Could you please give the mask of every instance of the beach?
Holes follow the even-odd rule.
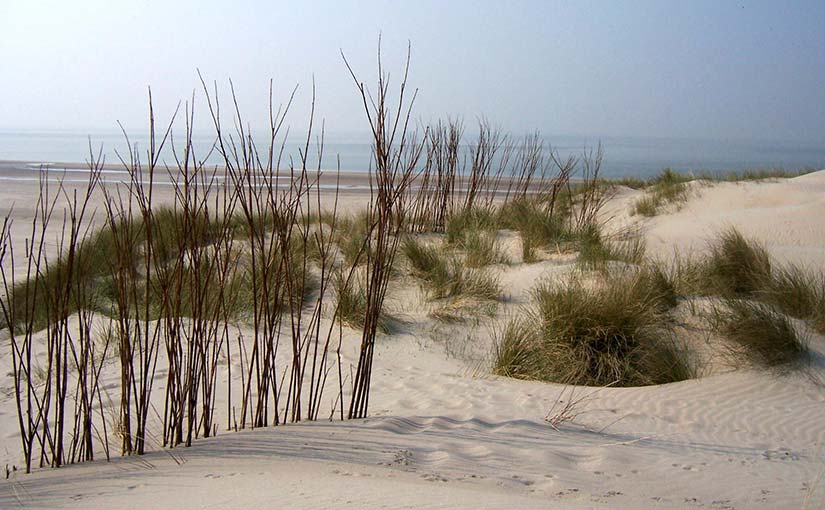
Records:
[[[386,305],[403,325],[376,338],[369,417],[355,420],[327,420],[337,412],[333,394],[323,400],[319,420],[234,431],[222,391],[216,397],[216,436],[194,441],[191,447],[161,448],[157,424],[151,426],[146,455],[106,458],[23,474],[20,469],[18,426],[12,389],[4,379],[0,400],[0,465],[10,466],[8,479],[0,482],[0,508],[248,508],[277,504],[300,507],[407,508],[609,508],[814,509],[825,505],[825,385],[825,338],[802,320],[793,320],[810,349],[803,367],[790,371],[737,366],[718,361],[711,342],[698,335],[694,342],[712,350],[697,379],[640,387],[584,387],[494,376],[491,366],[497,326],[528,306],[536,281],[561,279],[577,269],[574,255],[548,253],[535,262],[522,262],[516,234],[503,229],[496,234],[511,263],[490,265],[488,270],[499,278],[504,296],[493,315],[456,323],[440,322],[432,314],[434,305],[410,276],[391,283]],[[649,218],[632,213],[633,205],[646,191],[617,186],[599,213],[607,231],[633,228],[642,234],[651,259],[664,260],[704,253],[712,237],[730,226],[762,244],[777,262],[815,269],[825,264],[825,170],[792,178],[737,182],[692,183],[685,202]],[[17,239],[22,239],[34,213],[38,181],[14,180],[0,185],[3,216],[13,207]],[[340,176],[340,208],[355,212],[369,202],[367,175],[345,173]],[[360,332],[347,328],[343,335],[343,367],[356,365]],[[104,366],[101,385],[114,399],[120,376],[114,364]],[[16,177],[37,176],[18,163],[2,163],[2,174]],[[156,376],[155,404],[162,409],[165,368],[161,362]],[[569,420],[547,420],[572,401],[576,408]],[[0,372],[10,371],[10,353],[0,350]],[[231,375],[221,366],[216,387],[223,388]],[[158,185],[158,205],[173,198]],[[328,209],[335,196],[325,191],[320,197]],[[339,177],[325,174],[321,183],[333,186]],[[679,313],[689,314],[685,303]]]

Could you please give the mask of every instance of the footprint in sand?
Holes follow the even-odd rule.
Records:
[[[775,450],[767,450],[763,452],[763,457],[768,460],[793,460],[795,461],[800,459],[800,455],[783,448]]]
[[[406,449],[402,449],[395,453],[392,464],[400,466],[409,466],[412,461],[413,455],[411,451]]]
[[[513,474],[511,477],[513,481],[525,486],[530,486],[534,485],[535,482],[531,480],[523,478],[521,476]]]
[[[432,473],[428,474],[424,474],[420,476],[427,481],[436,482],[447,482],[450,480],[449,479],[439,474],[435,473]]]

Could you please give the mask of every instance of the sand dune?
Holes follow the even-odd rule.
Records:
[[[817,267],[825,266],[825,252],[823,245],[825,234],[825,175],[820,171],[791,179],[767,182],[719,183],[709,186],[698,185],[694,187],[694,197],[678,212],[653,219],[648,228],[649,248],[663,255],[668,255],[675,250],[685,253],[702,249],[703,241],[711,236],[716,231],[727,225],[735,226],[746,235],[764,242],[774,256],[781,260]]]
[[[279,505],[319,508],[634,508],[822,508],[825,504],[825,385],[825,338],[807,330],[812,354],[807,367],[789,376],[762,370],[739,370],[673,384],[640,388],[578,389],[576,395],[590,395],[577,418],[556,430],[543,420],[558,398],[571,399],[560,385],[512,380],[488,375],[486,361],[492,337],[489,325],[455,326],[434,333],[426,302],[412,303],[414,291],[390,296],[409,324],[403,333],[382,339],[377,346],[370,419],[356,421],[307,423],[244,432],[225,432],[187,448],[153,452],[143,457],[119,458],[24,475],[18,472],[0,485],[0,508],[250,508]],[[629,215],[630,206],[641,194],[627,189],[617,194],[604,212],[620,224],[641,226],[653,253],[662,257],[699,252],[714,232],[730,224],[764,243],[777,259],[820,268],[825,262],[825,170],[794,179],[757,183],[724,183],[695,187],[689,201],[679,210],[645,220]],[[510,299],[499,315],[514,314],[538,279],[568,271],[574,262],[562,259],[498,269]],[[13,464],[18,455],[15,409],[6,387],[0,401],[0,462]],[[9,362],[5,350],[0,353],[0,366],[5,374]]]

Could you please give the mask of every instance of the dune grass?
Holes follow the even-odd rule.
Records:
[[[789,170],[779,167],[774,168],[755,168],[738,171],[734,171],[711,174],[709,178],[718,181],[734,182],[753,181],[760,181],[780,179],[792,178],[807,174],[817,170],[813,168],[806,168],[795,170]]]
[[[408,262],[409,262],[412,273],[423,280],[430,282],[438,283],[446,280],[447,268],[447,263],[446,258],[436,246],[420,241],[412,237],[407,237],[402,240],[401,246],[402,252]]]
[[[758,181],[798,177],[817,171],[817,169],[810,167],[794,170],[790,170],[780,167],[771,168],[753,168],[741,170],[723,171],[708,171],[704,170],[678,171],[668,168],[663,169],[660,173],[653,177],[647,179],[631,176],[608,180],[610,184],[619,185],[635,189],[645,189],[651,187],[661,180],[662,175],[668,174],[668,178],[673,178],[687,182],[694,180],[713,182],[731,182]]]
[[[500,245],[496,237],[498,228],[493,210],[486,208],[465,209],[451,216],[447,220],[445,230],[445,240],[448,246],[452,247],[464,252],[466,266],[473,268],[479,268],[494,264],[506,264],[510,262]]]
[[[529,263],[537,261],[536,249],[560,245],[569,242],[573,237],[570,225],[569,199],[564,198],[556,200],[551,210],[550,204],[539,196],[527,196],[509,201],[498,210],[498,224],[500,228],[509,229],[519,232],[522,242],[522,260]]]
[[[647,188],[650,184],[649,180],[642,179],[638,177],[629,176],[618,179],[612,180],[611,179],[610,183],[615,185],[624,186],[633,189],[638,190]]]
[[[605,237],[599,225],[592,224],[576,234],[575,241],[579,252],[577,262],[580,266],[586,269],[605,269],[608,262],[613,261],[623,262],[628,264],[639,265],[643,263],[645,259],[646,248],[643,237],[637,232],[627,232],[618,234],[609,239]]]
[[[471,268],[481,268],[489,265],[498,264],[509,264],[510,260],[504,252],[496,237],[496,233],[487,231],[469,231],[458,247],[465,253],[464,263]]]
[[[633,177],[628,177],[610,181],[611,184],[624,186],[639,190],[645,190],[645,195],[634,203],[631,213],[648,217],[652,217],[661,213],[665,207],[673,204],[679,207],[688,199],[689,193],[688,183],[692,181],[698,181],[710,183],[721,182],[755,182],[798,177],[816,171],[811,168],[796,170],[786,170],[782,168],[754,169],[748,169],[740,171],[716,172],[677,172],[670,168],[665,168],[656,176],[646,180]]]
[[[601,230],[597,226],[592,226],[580,233],[578,239],[578,263],[584,267],[594,268],[602,266],[605,262],[613,259],[612,254],[609,248],[604,241]]]
[[[657,302],[660,311],[664,312],[675,308],[685,296],[681,291],[679,284],[679,276],[678,269],[667,268],[660,264],[652,263],[643,265],[639,273],[639,278],[645,281],[641,284],[657,297]]]
[[[646,191],[645,196],[637,201],[634,206],[633,213],[649,217],[659,214],[663,208],[671,204],[679,205],[687,200],[688,196],[688,187],[687,183],[691,180],[691,177],[678,173],[667,167],[657,176],[649,181],[649,185],[645,186]]]
[[[40,273],[30,281],[18,281],[11,291],[10,303],[17,311],[14,316],[23,317],[22,309],[27,306],[36,331],[83,308],[110,314],[114,295],[112,279],[118,264],[127,264],[127,270],[136,271],[142,257],[141,250],[147,239],[146,221],[139,217],[131,220],[121,219],[118,228],[120,233],[116,234],[108,224],[92,231],[78,243],[70,269],[66,253],[62,253],[53,260],[43,263]],[[175,258],[187,247],[204,245],[213,241],[218,234],[216,226],[203,215],[191,215],[186,233],[181,227],[184,220],[181,212],[168,206],[154,208],[151,220],[153,242],[158,262],[165,263]],[[67,303],[56,304],[49,299],[61,293],[60,288],[69,288],[69,297]],[[126,236],[130,234],[129,239],[121,239],[124,249],[119,249],[114,235]]]
[[[661,213],[663,209],[673,204],[678,207],[689,198],[689,189],[688,185],[691,181],[718,182],[729,182],[762,181],[783,178],[791,178],[810,173],[813,169],[806,169],[795,171],[789,171],[781,168],[761,169],[749,169],[741,171],[719,172],[678,172],[670,168],[665,168],[657,175],[647,180],[631,177],[611,181],[612,184],[625,186],[638,190],[645,190],[645,195],[634,203],[632,213],[648,217],[652,217]]]
[[[336,318],[346,326],[356,329],[363,329],[368,305],[366,284],[363,274],[356,271],[348,281],[342,271],[336,271],[332,283],[337,298],[336,309]],[[394,326],[399,322],[398,318],[388,312],[384,303],[379,314],[377,329],[382,333],[387,334],[391,333]]]
[[[793,266],[775,266],[763,246],[746,238],[734,229],[726,229],[711,243],[708,254],[698,261],[677,261],[671,265],[645,261],[637,268],[603,270],[592,283],[575,277],[564,283],[542,283],[533,291],[533,303],[526,313],[507,322],[496,336],[493,371],[501,375],[571,384],[602,385],[614,383],[627,386],[665,383],[695,377],[696,369],[689,353],[674,337],[671,311],[685,298],[696,294],[721,298],[723,303],[714,307],[710,327],[730,340],[735,347],[733,354],[755,365],[769,367],[785,365],[803,358],[806,346],[788,316],[805,319],[821,333],[825,308],[825,277]],[[608,249],[595,232],[584,238],[583,258],[587,261],[609,261]]]
[[[704,260],[702,270],[703,286],[708,294],[726,297],[736,297],[751,296],[770,285],[772,273],[770,257],[765,247],[744,237],[739,231],[731,227],[722,231],[714,241],[710,243],[708,255]]]
[[[788,364],[799,360],[807,350],[806,343],[798,334],[788,317],[770,305],[756,301],[737,299],[727,299],[723,305],[715,308],[712,317],[714,328],[738,346],[736,354],[741,355],[757,366],[771,367]]]
[[[636,214],[648,217],[652,217],[658,214],[661,203],[654,195],[646,195],[645,196],[637,200],[634,205],[633,213]]]
[[[367,237],[370,231],[370,226],[368,212],[365,210],[355,214],[338,218],[336,229],[336,237],[335,241],[339,248],[346,264],[351,265],[356,262],[363,263],[367,262],[368,254],[364,252],[368,248]]]
[[[757,298],[769,303],[788,315],[803,319],[812,320],[815,328],[825,335],[825,274],[805,270],[795,265],[787,265],[774,268],[768,284],[757,292]]]
[[[548,369],[546,359],[539,350],[542,346],[541,329],[528,317],[517,317],[507,321],[502,331],[497,331],[493,347],[493,372],[498,375],[515,378],[528,379],[547,380],[555,382],[555,378],[559,375],[552,368]]]
[[[494,372],[506,376],[571,384],[601,386],[605,385],[634,386],[666,383],[688,379],[696,374],[688,355],[673,337],[671,318],[664,312],[668,307],[667,298],[641,272],[624,272],[605,276],[592,286],[575,277],[562,284],[544,282],[533,290],[533,304],[525,316],[509,321],[496,339],[494,354]]]
[[[681,277],[681,286],[695,289],[698,294],[721,297],[726,300],[725,312],[716,314],[715,324],[728,336],[747,346],[745,339],[748,335],[759,336],[758,327],[765,327],[765,341],[785,346],[793,352],[789,346],[802,344],[791,338],[791,329],[785,315],[808,321],[815,331],[825,334],[825,275],[821,272],[809,271],[792,264],[780,265],[774,264],[765,246],[748,238],[732,227],[721,232],[715,240],[711,242],[708,254],[697,263],[691,264]],[[766,363],[777,356],[770,356],[761,345],[755,345],[753,357]]]
[[[450,253],[446,253],[437,246],[424,243],[411,237],[407,237],[402,241],[401,249],[409,263],[413,274],[425,283],[432,299],[440,299],[461,297],[495,301],[501,300],[502,292],[498,278],[483,269],[474,269],[467,266],[461,259]]]
[[[448,244],[455,245],[461,243],[469,233],[480,231],[494,231],[499,228],[496,210],[492,208],[474,207],[461,210],[447,218],[445,229],[446,241]]]
[[[202,300],[201,306],[213,306],[219,299],[204,279],[217,274],[219,262],[206,251],[200,255],[201,269],[193,272],[191,254],[178,261],[183,251],[210,245],[219,236],[220,220],[197,216],[189,217],[187,229],[183,228],[183,213],[172,208],[160,206],[153,210],[152,225],[154,256],[153,272],[148,277],[137,270],[142,262],[141,250],[146,241],[146,228],[142,218],[134,218],[128,227],[122,219],[121,235],[128,231],[132,237],[126,244],[132,249],[119,251],[112,228],[106,225],[91,233],[78,247],[70,275],[65,255],[44,266],[39,277],[29,282],[20,280],[11,291],[10,303],[18,309],[15,316],[23,318],[22,307],[28,307],[36,331],[80,309],[92,310],[113,317],[117,291],[114,286],[114,272],[125,270],[135,275],[134,307],[143,307],[146,298],[145,289],[148,284],[151,319],[162,317],[162,298],[172,287],[179,296],[180,314],[189,317],[196,300]],[[305,246],[296,238],[290,241],[290,254],[286,258],[276,249],[268,260],[256,259],[257,271],[252,271],[250,257],[236,257],[237,268],[230,271],[226,292],[230,293],[231,299],[222,298],[230,318],[243,318],[252,307],[252,303],[264,297],[253,293],[253,273],[260,280],[263,276],[263,266],[267,266],[271,289],[279,288],[281,297],[269,296],[272,301],[281,303],[281,307],[302,306],[308,296],[318,288],[317,278],[306,264],[312,244]],[[55,304],[48,298],[67,285],[71,288],[67,306]],[[228,227],[235,237],[248,235],[239,219],[231,218]],[[83,288],[83,293],[76,292],[75,288]],[[193,292],[201,292],[202,296],[194,296]],[[119,268],[120,263],[130,267]]]
[[[728,228],[719,234],[718,238],[711,243],[709,253],[699,264],[694,276],[702,293],[727,298],[746,298],[756,300],[773,307],[784,314],[811,322],[817,331],[825,333],[825,279],[824,273],[804,269],[792,264],[780,265],[774,264],[765,247],[759,243],[747,238],[734,228]]]
[[[249,320],[249,314],[255,307],[255,303],[267,302],[271,310],[278,313],[287,313],[292,308],[299,310],[309,304],[311,294],[318,290],[320,283],[319,279],[308,264],[308,249],[299,239],[293,238],[288,245],[289,254],[278,248],[265,259],[258,258],[254,261],[249,257],[241,257],[238,262],[238,267],[229,283],[230,288],[237,289],[237,293],[233,300],[235,314],[233,318]]]

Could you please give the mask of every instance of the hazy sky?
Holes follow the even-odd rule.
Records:
[[[198,85],[196,68],[224,87],[232,76],[250,122],[264,123],[268,80],[274,78],[278,97],[283,99],[296,83],[300,88],[291,124],[301,130],[314,74],[320,112],[331,134],[366,130],[357,94],[338,53],[342,48],[365,81],[374,81],[377,35],[383,32],[385,64],[397,79],[408,39],[412,45],[411,85],[420,88],[415,117],[423,121],[450,115],[472,122],[481,114],[507,130],[520,133],[536,129],[548,134],[686,137],[745,139],[786,139],[825,144],[825,2],[676,1],[628,2],[357,1],[282,2],[269,0],[0,0],[0,128],[113,128],[119,119],[131,130],[144,126],[146,88],[151,84],[159,117],[168,116],[179,99],[186,99]]]

